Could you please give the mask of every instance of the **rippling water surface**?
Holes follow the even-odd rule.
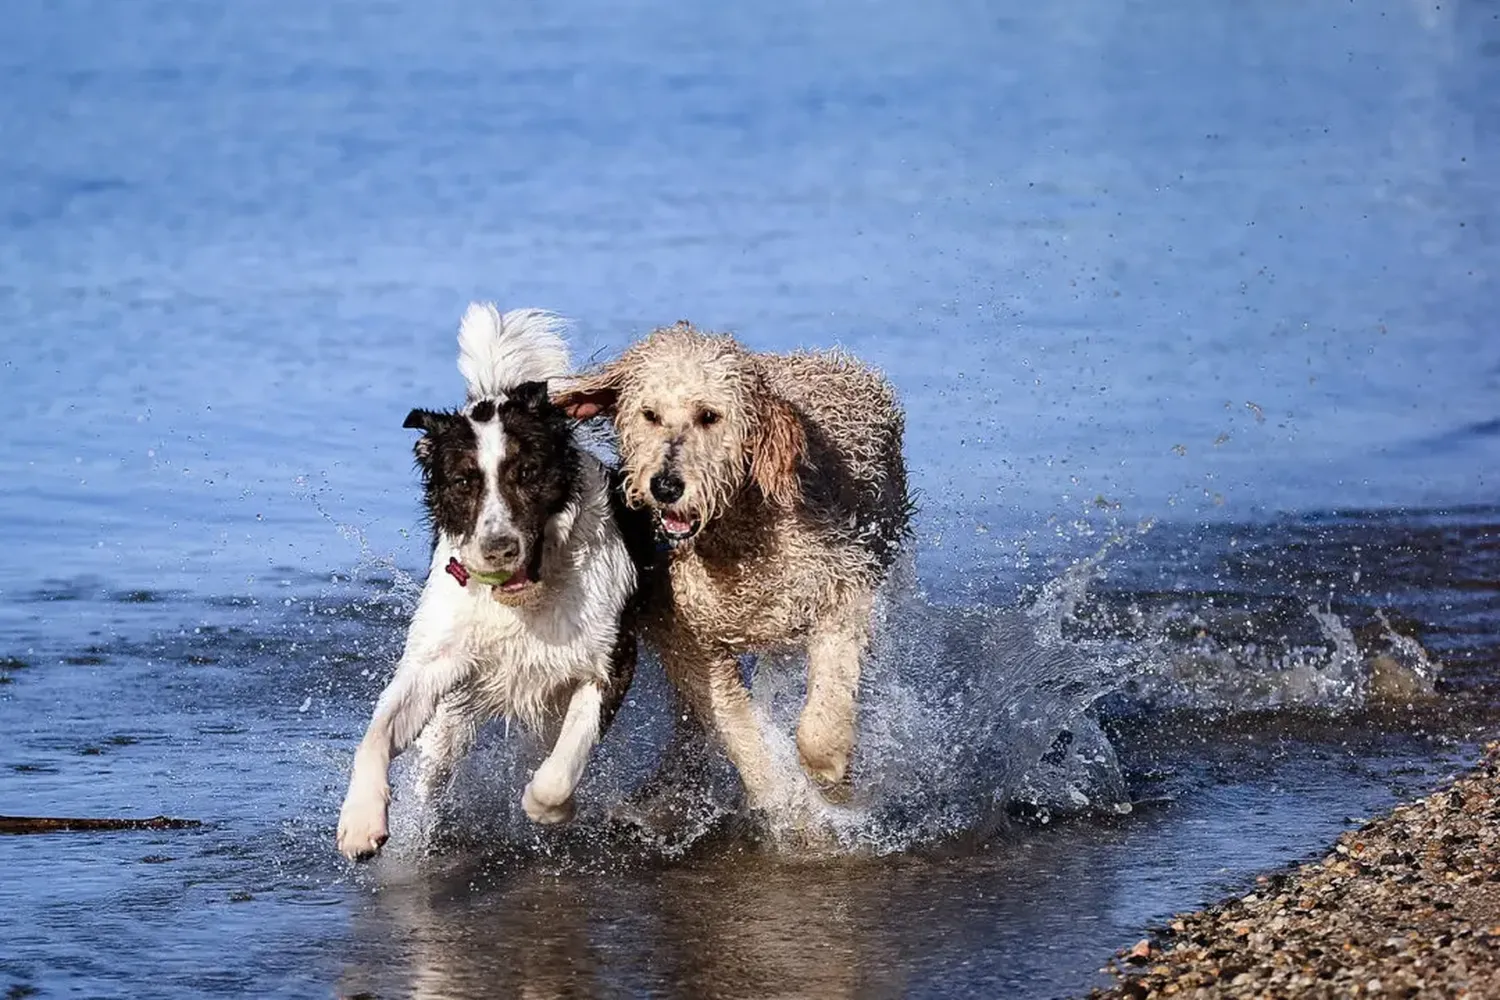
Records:
[[[1105,956],[1169,913],[1242,886],[1255,872],[1317,854],[1343,827],[1461,767],[1493,724],[1500,657],[1500,181],[1500,6],[1490,2],[1218,6],[1085,0],[1049,5],[843,3],[716,8],[663,4],[195,4],[20,0],[0,31],[0,542],[0,814],[194,817],[196,831],[0,837],[0,987],[13,996],[1057,996],[1087,990]],[[353,745],[398,648],[425,547],[403,415],[459,399],[452,334],[470,298],[552,307],[573,317],[578,358],[602,357],[655,325],[686,316],[768,350],[842,343],[890,372],[908,408],[908,456],[922,506],[912,564],[885,593],[864,695],[856,802],[831,814],[844,846],[830,858],[768,848],[726,816],[694,842],[654,848],[623,839],[601,818],[655,760],[663,682],[647,669],[586,782],[579,824],[562,834],[529,828],[515,804],[531,747],[496,731],[464,770],[461,843],[434,858],[419,849],[425,817],[404,797],[389,857],[352,871],[332,851],[332,829]],[[756,693],[775,732],[790,733],[797,665],[758,664]]]

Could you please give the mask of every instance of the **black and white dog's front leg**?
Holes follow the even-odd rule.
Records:
[[[621,634],[611,652],[607,684],[590,681],[579,684],[572,692],[560,731],[552,750],[537,770],[523,793],[522,804],[529,818],[540,824],[557,824],[571,820],[574,810],[573,794],[586,767],[591,751],[607,731],[621,705],[634,673],[637,653],[634,634]]]
[[[391,760],[414,741],[432,717],[440,701],[462,681],[468,672],[468,661],[447,644],[439,644],[428,650],[415,650],[410,642],[396,673],[379,698],[372,720],[355,754],[350,782],[341,811],[337,836],[338,850],[353,861],[375,856],[388,837],[387,815],[390,797],[388,773]]]

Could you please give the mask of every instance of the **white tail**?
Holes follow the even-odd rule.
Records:
[[[491,303],[472,303],[463,317],[458,337],[459,347],[458,367],[466,382],[470,400],[502,394],[525,382],[550,380],[567,376],[571,367],[568,349],[562,336],[568,324],[562,317],[541,309],[515,309],[502,314]]]

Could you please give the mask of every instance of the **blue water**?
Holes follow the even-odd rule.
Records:
[[[1127,3],[544,4],[13,0],[0,16],[0,416],[0,814],[183,814],[210,821],[202,833],[3,839],[0,854],[0,984],[56,995],[486,994],[530,983],[543,995],[1056,995],[1086,988],[1103,957],[1149,922],[1263,868],[1318,850],[1350,815],[1378,807],[1462,759],[1476,724],[1424,718],[1327,757],[1366,724],[1358,684],[1325,706],[1356,715],[1282,744],[1175,749],[1115,733],[1133,789],[1171,772],[1175,805],[1117,826],[1086,821],[1002,838],[1003,848],[791,867],[736,847],[677,864],[568,856],[550,867],[353,877],[331,855],[331,826],[350,750],[401,633],[401,581],[424,553],[404,413],[458,400],[452,336],[470,298],[553,308],[574,318],[577,358],[603,357],[655,325],[687,317],[769,351],[841,343],[888,370],[908,406],[908,458],[922,499],[917,566],[928,599],[1012,613],[1067,566],[1149,519],[1157,526],[1104,559],[1094,588],[1143,613],[1146,632],[1095,628],[1085,649],[1115,671],[1172,672],[1187,621],[1219,630],[1231,669],[1265,681],[1252,704],[1211,687],[1214,711],[1283,706],[1293,671],[1264,648],[1323,643],[1323,673],[1353,670],[1304,610],[1327,605],[1356,628],[1379,607],[1411,618],[1472,718],[1500,667],[1500,335],[1500,3]],[[1120,712],[1205,707],[1170,684]],[[794,943],[838,959],[805,962]]]

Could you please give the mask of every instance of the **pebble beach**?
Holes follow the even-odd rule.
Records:
[[[1341,836],[1327,856],[1285,873],[1259,876],[1251,893],[1172,920],[1161,932],[1119,953],[1109,969],[1118,982],[1090,995],[1095,998],[1210,997],[1371,997],[1500,998],[1500,741],[1488,745],[1479,764],[1452,784]]]

